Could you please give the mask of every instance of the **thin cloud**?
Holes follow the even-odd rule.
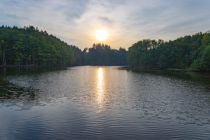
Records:
[[[80,0],[26,0],[28,1],[20,0],[0,0],[0,7],[1,11],[0,18],[0,24],[21,26],[32,25],[36,26],[43,30],[46,30],[50,33],[59,37],[70,44],[74,44],[82,48],[91,46],[94,42],[94,31],[98,28],[106,28],[110,33],[110,37],[108,43],[112,46],[117,48],[122,47],[129,47],[138,40],[145,38],[149,38],[156,39],[160,38],[168,40],[173,39],[182,35],[194,33],[202,31],[208,31],[210,28],[210,14],[209,10],[210,4],[210,0],[155,0]]]

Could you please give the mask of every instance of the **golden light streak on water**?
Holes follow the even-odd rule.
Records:
[[[104,85],[105,87],[104,82],[104,71],[102,67],[99,67],[97,70],[97,97],[96,95],[97,99],[97,102],[100,108],[104,107],[103,106],[104,96]]]

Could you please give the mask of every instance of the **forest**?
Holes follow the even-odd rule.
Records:
[[[120,48],[119,50],[113,49],[109,46],[101,43],[97,44],[93,44],[93,47],[82,50],[77,47],[73,45],[69,45],[65,42],[52,35],[50,35],[45,31],[40,31],[39,29],[32,26],[21,28],[16,27],[0,26],[0,67],[13,67],[28,66],[44,68],[56,68],[72,66],[79,65],[123,65],[127,64],[127,53],[125,49]]]
[[[125,49],[121,48],[117,50],[118,49],[113,49],[108,45],[100,43],[96,43],[98,44],[93,44],[93,47],[91,48],[85,48],[82,53],[82,57],[80,57],[84,60],[82,60],[83,64],[88,65],[103,65],[107,66],[118,65],[126,65],[128,64],[127,59],[127,51]]]
[[[118,49],[113,49],[108,45],[101,43],[96,43],[90,48],[86,48],[82,50],[74,45],[70,45],[54,36],[49,34],[45,31],[42,31],[32,26],[21,28],[16,27],[0,26],[0,67],[19,66],[31,66],[47,68],[64,67],[83,65],[104,65],[108,66],[115,65],[130,65],[132,69],[139,70],[147,70],[156,69],[160,70],[173,69],[179,69],[193,71],[210,71],[210,32],[203,33],[199,33],[182,37],[172,41],[155,40],[145,39],[134,44],[127,50],[122,48]]]
[[[32,26],[22,28],[14,27],[9,27],[3,26],[1,27],[0,28],[0,65],[4,67],[9,66],[27,66],[50,67],[63,67],[70,66],[74,63],[73,60],[73,51],[74,46],[71,46],[64,42],[54,36],[50,35],[45,31],[40,31]]]
[[[172,69],[179,69],[191,71],[210,71],[210,32],[205,32],[207,33],[198,33],[194,35],[190,36],[190,35],[182,37],[179,38],[173,41],[168,41],[166,42],[162,40],[157,40],[159,41],[147,39],[140,41],[134,44],[130,47],[128,51],[128,55],[129,63],[133,69],[140,70],[163,69],[161,70]]]

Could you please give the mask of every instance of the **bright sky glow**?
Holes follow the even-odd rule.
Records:
[[[96,37],[97,41],[102,42],[106,41],[108,37],[108,34],[106,30],[97,30],[96,33]]]
[[[0,25],[7,25],[11,26],[15,25],[21,27],[31,25],[38,27],[42,30],[45,30],[49,33],[58,37],[70,44],[76,45],[81,48],[91,47],[93,43],[96,43],[96,38],[95,31],[101,29],[108,29],[108,38],[104,34],[97,35],[98,41],[106,40],[105,42],[115,48],[123,47],[128,48],[134,43],[142,39],[162,39],[167,40],[174,39],[181,36],[210,30],[210,14],[209,10],[210,4],[210,0],[0,0],[0,7],[1,11],[0,18]]]

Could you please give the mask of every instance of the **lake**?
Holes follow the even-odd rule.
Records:
[[[10,74],[1,79],[0,86],[0,140],[36,140],[53,139],[57,140],[82,139],[91,139],[110,140],[123,139],[136,140],[140,139],[151,140],[175,139],[192,140],[210,140],[210,76],[206,74],[184,73],[136,73],[131,71],[119,69],[119,67],[103,67],[83,66],[81,67],[74,67],[58,71],[35,73]]]

